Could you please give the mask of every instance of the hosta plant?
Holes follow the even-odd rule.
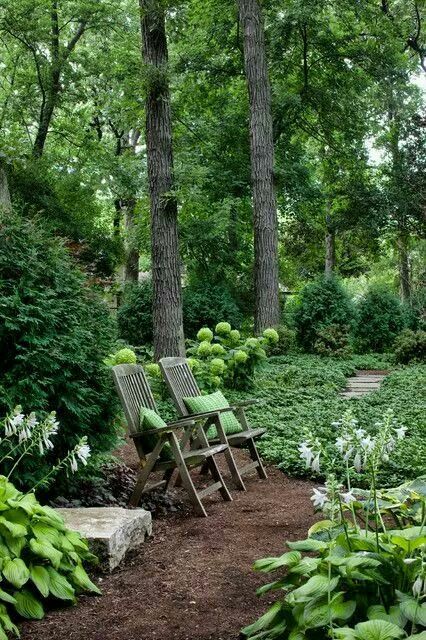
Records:
[[[379,425],[375,437],[369,436],[348,411],[336,424],[340,431],[336,444],[336,456],[343,457],[347,472],[346,484],[342,484],[333,474],[328,476],[325,486],[314,490],[312,501],[315,507],[324,513],[324,519],[311,526],[307,539],[287,543],[289,550],[281,556],[262,559],[255,563],[255,570],[274,573],[273,580],[259,589],[258,594],[279,592],[279,597],[263,616],[242,631],[251,640],[318,640],[328,638],[347,640],[390,640],[399,638],[426,639],[426,482],[421,479],[392,491],[380,492],[375,484],[378,469],[405,436],[405,428],[395,423],[392,412],[388,411]],[[308,438],[298,448],[308,466],[319,471],[323,453],[316,439]],[[371,489],[360,491],[350,486],[351,469],[368,471]],[[407,526],[395,527],[392,521],[396,514],[405,514]]]
[[[59,461],[31,491],[24,493],[17,490],[11,480],[26,456],[37,450],[42,455],[53,448],[53,440],[60,427],[53,412],[44,419],[38,419],[34,413],[25,416],[18,406],[3,422],[4,435],[0,444],[2,472],[7,462],[7,475],[0,476],[0,640],[7,640],[8,633],[20,636],[15,623],[18,617],[40,619],[44,616],[43,601],[51,599],[74,602],[78,594],[84,591],[100,592],[87,574],[83,565],[84,560],[89,562],[97,560],[89,551],[86,543],[77,532],[69,530],[60,516],[52,508],[39,504],[34,490],[49,483],[61,468],[74,473],[80,463],[86,464],[90,449],[85,438],[81,439],[65,458]]]

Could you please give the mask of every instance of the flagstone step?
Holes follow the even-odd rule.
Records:
[[[93,507],[89,508],[61,508],[55,509],[69,528],[80,532],[87,541],[92,552],[99,557],[101,569],[111,571],[117,567],[125,556],[126,552],[137,547],[144,542],[146,537],[150,536],[152,531],[151,513],[143,509],[127,509],[116,507]]]
[[[370,374],[360,371],[348,379],[346,388],[340,393],[341,397],[350,398],[358,398],[380,389],[381,383],[385,377],[385,373],[381,374],[374,373]]]

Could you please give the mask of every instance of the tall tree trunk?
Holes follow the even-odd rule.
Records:
[[[335,267],[335,232],[331,229],[327,229],[325,240],[325,275],[328,279],[333,275]]]
[[[409,262],[408,241],[408,233],[404,230],[400,230],[397,237],[398,262],[399,266],[400,294],[402,301],[408,303],[411,297],[411,286]]]
[[[12,208],[7,176],[3,163],[0,158],[0,213],[10,213]]]
[[[154,356],[157,360],[165,356],[175,356],[184,355],[182,300],[177,218],[178,214],[177,200],[173,194],[174,178],[170,97],[167,73],[168,57],[163,0],[140,0],[143,59],[148,68],[149,85],[147,89],[146,108],[146,134],[148,173],[151,213],[151,235],[153,298],[153,332]]]
[[[255,254],[254,273],[255,305],[255,331],[259,333],[269,326],[278,326],[280,318],[278,259],[278,232],[277,211],[274,184],[274,156],[271,105],[271,94],[267,67],[263,20],[259,0],[237,0],[240,21],[243,38],[244,58],[250,108],[250,134],[251,168],[253,197],[254,231],[254,250]]]
[[[135,234],[135,211],[136,201],[133,199],[128,199],[124,210],[125,230],[125,242],[126,256],[124,268],[124,277],[125,283],[137,283],[139,276],[139,251],[136,243]]]

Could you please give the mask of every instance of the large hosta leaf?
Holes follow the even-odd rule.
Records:
[[[85,570],[81,565],[77,565],[74,570],[70,575],[71,578],[76,585],[86,590],[91,591],[100,595],[101,593],[100,589],[91,581]]]
[[[310,599],[313,597],[318,597],[334,590],[337,586],[339,582],[339,577],[334,577],[329,580],[327,576],[319,575],[314,575],[306,583],[292,592],[287,598],[290,598],[296,602],[302,602]]]
[[[16,498],[12,498],[8,499],[7,503],[13,508],[19,508],[25,511],[28,515],[32,515],[37,504],[37,499],[33,493],[29,493]]]
[[[404,627],[406,622],[406,618],[403,614],[399,605],[394,605],[389,608],[388,612],[383,605],[374,605],[368,608],[367,615],[369,619],[379,619],[391,622],[397,626]]]
[[[0,600],[13,604],[16,602],[12,595],[0,589]]]
[[[16,601],[15,608],[19,614],[23,617],[30,619],[42,619],[44,616],[44,612],[43,607],[39,600],[28,591],[27,590],[23,590],[19,592],[17,591],[13,594]]]
[[[3,567],[2,572],[6,580],[18,588],[22,587],[28,580],[30,576],[30,573],[28,569],[23,560],[19,558],[12,559],[14,560],[9,559],[5,560]]]
[[[242,631],[242,633],[249,638],[252,638],[255,634],[271,627],[277,617],[281,612],[281,602],[275,602],[266,612],[266,613],[259,618],[252,624],[246,627]],[[279,620],[278,622],[283,622]]]
[[[317,540],[310,537],[309,539],[291,542],[287,542],[287,546],[291,549],[301,551],[312,552],[317,551],[321,551],[326,550],[328,546],[326,542]]]
[[[426,627],[426,603],[419,604],[414,598],[408,597],[400,603],[400,608],[403,614],[407,619],[416,624]]]
[[[32,537],[29,542],[30,547],[34,554],[43,558],[50,560],[54,568],[56,569],[58,568],[62,558],[62,553],[53,547],[49,542],[45,540],[41,542]]]
[[[59,599],[68,600],[75,601],[75,593],[73,588],[66,578],[51,567],[47,567],[47,571],[50,579],[49,586],[50,593]]]
[[[51,544],[57,547],[60,545],[60,535],[56,528],[45,523],[39,521],[32,525],[31,528],[35,537],[42,542],[46,540]]]
[[[390,622],[382,620],[371,620],[369,621],[363,622],[356,625],[355,630],[357,640],[391,640],[403,637],[405,634],[401,628]]]
[[[257,571],[268,572],[284,566],[292,566],[296,565],[300,561],[302,556],[299,551],[292,551],[285,553],[279,557],[272,557],[264,558],[259,560],[254,563],[254,569]]]
[[[50,581],[49,574],[46,567],[39,565],[35,565],[30,568],[30,577],[32,581],[43,596],[46,597],[48,596],[49,592]]]
[[[24,537],[27,533],[26,527],[20,524],[13,522],[9,520],[4,516],[0,516],[0,525],[6,528],[9,533],[13,538],[17,538]]]

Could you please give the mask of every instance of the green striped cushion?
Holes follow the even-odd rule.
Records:
[[[140,412],[140,431],[142,432],[156,428],[161,428],[167,426],[166,422],[153,410],[145,407],[141,407]],[[155,434],[146,434],[141,440],[144,453],[151,453],[157,443],[158,438]],[[159,456],[161,461],[168,461],[173,460],[173,453],[169,442],[166,442]]]
[[[201,413],[229,407],[229,403],[220,391],[217,391],[211,394],[182,398],[186,406],[191,413]],[[232,411],[220,413],[220,420],[226,434],[229,435],[237,433],[243,430],[242,426]],[[207,431],[207,438],[212,439],[217,437],[217,432],[216,428],[213,424]]]

